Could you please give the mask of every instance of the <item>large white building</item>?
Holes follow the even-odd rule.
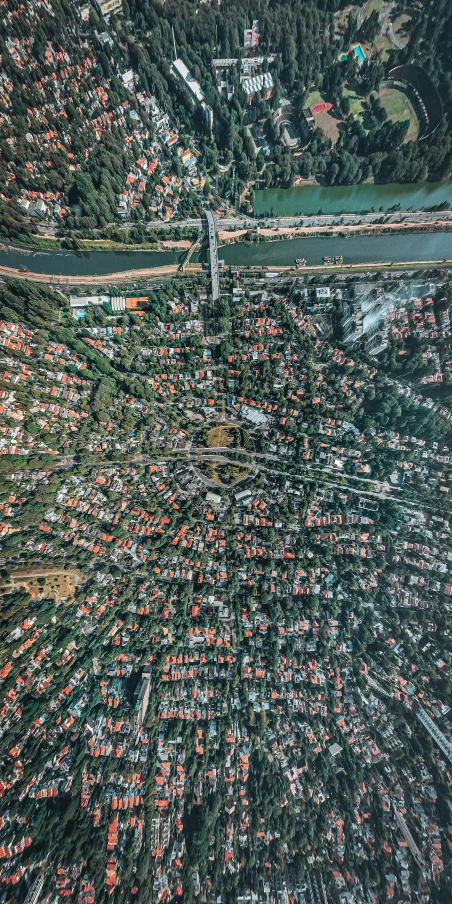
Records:
[[[420,706],[416,711],[416,716],[420,722],[424,725],[430,735],[436,742],[449,761],[452,761],[452,744],[438,728],[433,720],[429,716],[427,712]]]
[[[258,92],[263,92],[264,99],[268,99],[272,96],[274,88],[274,82],[271,73],[267,72],[248,78],[242,78],[242,87],[250,103]]]
[[[78,296],[70,295],[69,298],[70,306],[72,310],[81,310],[90,307],[99,307],[109,303],[114,313],[119,313],[125,311],[126,307],[126,301],[125,296],[95,295],[91,296]]]
[[[180,59],[176,59],[172,64],[173,72],[178,78],[184,82],[193,100],[203,104],[204,98],[204,93],[196,79],[192,76],[184,62]]]
[[[184,83],[193,101],[200,104],[203,108],[210,129],[212,129],[213,123],[213,112],[211,107],[205,103],[204,96],[204,92],[199,84],[189,71],[184,62],[180,59],[175,59],[172,64],[172,69],[173,75]]]

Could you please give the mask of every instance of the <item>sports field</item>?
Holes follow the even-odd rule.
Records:
[[[408,119],[410,124],[405,142],[416,139],[418,135],[419,129],[417,118],[413,107],[411,103],[404,93],[392,88],[383,88],[379,95],[380,100],[387,113],[389,119],[395,122]]]
[[[320,128],[331,141],[334,145],[337,141],[339,136],[339,126],[341,119],[336,118],[331,111],[325,111],[316,114],[314,117],[314,124],[316,128]],[[311,108],[324,103],[328,103],[328,98],[322,96],[319,91],[313,91],[309,93],[304,106]]]

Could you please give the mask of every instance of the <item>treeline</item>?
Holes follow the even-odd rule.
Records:
[[[39,327],[46,326],[57,321],[59,308],[63,306],[64,298],[46,286],[18,279],[8,279],[0,285],[0,319],[15,322],[22,321],[33,327]]]

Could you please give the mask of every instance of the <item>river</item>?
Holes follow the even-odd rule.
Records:
[[[452,259],[452,233],[436,232],[435,233],[370,236],[351,235],[346,238],[334,237],[284,239],[272,242],[238,243],[219,247],[219,257],[228,265],[283,266],[293,265],[296,258],[305,257],[308,265],[321,265],[325,255],[342,255],[345,263],[402,262]],[[59,276],[99,276],[140,269],[178,264],[186,252],[107,251],[83,252],[28,252],[17,248],[6,251],[0,249],[0,266],[28,270],[35,273]],[[205,260],[207,252],[203,251],[193,260]]]
[[[410,184],[382,184],[366,183],[349,186],[327,186],[313,185],[299,186],[288,189],[269,189],[256,191],[254,203],[255,216],[262,216],[266,213],[276,216],[317,215],[321,210],[323,214],[358,213],[372,209],[378,212],[381,208],[385,211],[398,204],[402,210],[414,210],[427,209],[447,201],[452,205],[452,181],[436,182],[426,182]]]
[[[352,235],[344,239],[336,236],[317,238],[299,238],[261,244],[257,243],[249,244],[240,243],[227,247],[223,246],[219,248],[219,257],[229,265],[254,265],[273,266],[293,264],[296,258],[306,258],[307,266],[322,264],[324,255],[334,256],[343,255],[344,264],[358,264],[384,261],[391,262],[443,260],[452,258],[452,233],[439,233],[368,236]]]
[[[12,247],[7,250],[0,249],[0,266],[28,270],[34,273],[50,275],[77,276],[100,276],[115,272],[125,271],[178,264],[186,255],[186,251],[164,251],[160,252],[146,251],[51,251],[33,251]]]

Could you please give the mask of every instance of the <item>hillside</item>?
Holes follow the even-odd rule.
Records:
[[[381,25],[373,12],[359,24],[355,6],[344,19],[338,4],[299,0],[255,8],[252,4],[231,2],[223,6],[156,0],[143,4],[124,3],[118,14],[102,19],[96,8],[47,0],[39,6],[9,2],[0,44],[3,71],[0,83],[0,127],[1,235],[25,239],[50,222],[62,235],[113,238],[134,243],[144,241],[143,224],[152,219],[177,219],[200,211],[200,189],[217,204],[224,198],[237,201],[248,182],[259,175],[260,185],[291,184],[295,176],[315,176],[328,184],[346,184],[374,178],[378,181],[417,181],[432,173],[437,177],[448,175],[451,158],[451,140],[447,115],[434,134],[419,143],[416,115],[402,97],[379,100],[378,88],[390,66],[413,58],[430,73],[448,110],[451,81],[446,10],[432,0],[430,18],[417,8],[404,20],[405,47],[389,49],[379,43]],[[296,151],[310,84],[333,110],[315,121],[302,154]],[[184,83],[171,71],[174,48],[201,85],[203,103],[194,102]],[[279,136],[280,109],[289,109],[296,149],[291,150]],[[257,13],[257,45],[262,56],[250,58],[250,51],[243,48],[248,26]],[[228,98],[220,84],[214,58],[232,55],[240,61],[219,74],[228,86]],[[268,72],[269,98],[262,92],[246,97],[259,72]],[[364,64],[351,51],[357,39],[365,45]],[[204,113],[211,110],[210,127]],[[289,98],[292,107],[280,107]]]

